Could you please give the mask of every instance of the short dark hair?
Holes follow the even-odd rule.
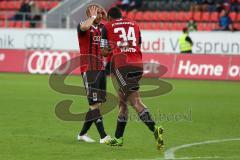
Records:
[[[186,33],[188,32],[188,28],[184,27],[186,28],[183,28],[183,32]]]
[[[108,17],[110,17],[114,19],[117,19],[122,18],[122,14],[120,9],[116,7],[112,7],[114,8],[109,9],[108,13]]]

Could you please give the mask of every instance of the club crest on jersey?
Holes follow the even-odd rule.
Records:
[[[93,44],[99,44],[101,40],[101,37],[99,36],[93,36]]]

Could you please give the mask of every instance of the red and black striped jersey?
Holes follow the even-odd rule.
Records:
[[[80,66],[86,66],[87,67],[85,71],[104,70],[104,63],[103,57],[101,53],[100,45],[101,37],[101,32],[103,25],[104,24],[100,24],[97,26],[92,25],[87,31],[82,31],[80,28],[81,23],[80,23],[77,28],[78,34],[78,39],[80,51]]]
[[[140,49],[141,47],[141,35],[139,27],[135,21],[125,18],[120,18],[122,19],[113,20],[109,22],[104,26],[102,30],[101,47],[105,48],[106,47],[110,47],[112,51],[113,54],[115,67],[120,67],[117,65],[130,65],[127,63],[142,63],[142,54]],[[127,61],[125,62],[123,61],[124,55]]]

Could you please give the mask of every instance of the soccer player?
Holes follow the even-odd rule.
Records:
[[[110,139],[106,144],[113,146],[123,146],[123,136],[128,117],[128,112],[127,103],[128,101],[138,114],[140,118],[150,130],[153,133],[156,140],[158,149],[162,149],[164,144],[162,135],[163,133],[163,128],[156,126],[154,121],[153,121],[147,108],[141,100],[139,92],[139,82],[141,78],[143,73],[142,60],[142,54],[140,50],[141,42],[141,35],[139,27],[135,22],[129,19],[123,18],[120,9],[113,7],[108,12],[107,18],[109,22],[103,27],[102,32],[101,46],[103,55],[106,56],[111,53],[113,54],[112,62],[114,67],[112,70],[117,81],[119,86],[119,112],[115,134],[115,138]]]
[[[88,19],[80,23],[77,28],[80,52],[80,60],[81,66],[87,66],[84,72],[81,71],[87,95],[90,109],[85,118],[85,121],[81,131],[77,137],[78,141],[92,142],[96,142],[86,134],[94,122],[100,135],[100,143],[104,143],[111,137],[106,134],[104,129],[103,120],[99,108],[103,102],[107,101],[105,97],[106,95],[106,76],[103,63],[103,58],[101,54],[100,46],[101,32],[103,25],[101,22],[104,16],[106,17],[106,12],[100,5],[96,4],[91,4],[87,7],[86,12]]]

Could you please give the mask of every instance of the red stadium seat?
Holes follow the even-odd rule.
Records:
[[[56,7],[57,6],[59,2],[55,1],[51,2],[52,3],[48,6],[50,6],[49,10]]]
[[[171,30],[181,30],[181,28],[180,23],[171,23]]]
[[[229,15],[231,19],[233,22],[236,21],[237,17],[237,13],[235,12],[231,12]]]
[[[164,21],[168,20],[168,19],[167,15],[168,16],[167,12],[160,12],[159,15],[159,19],[160,21]]]
[[[200,31],[204,31],[205,29],[205,23],[198,23],[198,30]]]
[[[185,12],[178,12],[176,16],[175,15],[175,20],[178,21],[186,21],[185,16]]]
[[[13,28],[15,27],[16,22],[14,21],[9,21],[8,23],[8,27]]]
[[[208,12],[203,12],[202,17],[202,21],[209,21],[210,19],[210,13]]]
[[[160,13],[159,11],[156,11],[152,13],[152,20],[157,21],[159,21],[160,17],[159,19]]]
[[[128,12],[127,17],[130,19],[135,19],[135,12]]]
[[[21,6],[21,3],[19,2],[18,1],[15,5],[15,10],[19,10]]]
[[[15,27],[18,28],[22,28],[23,26],[23,25],[22,21],[18,21],[15,23]]]
[[[190,21],[188,20],[193,19],[193,13],[191,12],[184,12],[184,18],[183,16],[185,22],[186,21]]]
[[[153,17],[153,12],[149,11],[146,12],[145,11],[142,17],[142,20],[147,21],[153,21],[154,20]]]
[[[6,10],[7,2],[8,1],[0,1],[0,9],[2,10]]]
[[[219,13],[217,12],[212,12],[210,18],[210,20],[214,22],[218,22],[219,20]]]
[[[138,24],[141,30],[142,28],[144,31],[145,27],[145,22],[139,22]]]
[[[240,23],[235,23],[234,26],[235,29],[240,30]]]
[[[5,19],[5,15],[4,14],[0,14],[0,20],[4,20]]]
[[[141,11],[137,11],[135,17],[135,19],[133,20],[139,21],[143,19],[143,12]]]
[[[5,22],[1,20],[0,21],[0,26],[1,28],[5,27]]]
[[[205,30],[207,31],[211,31],[212,30],[212,26],[211,23],[206,23],[205,26]]]
[[[154,23],[154,29],[156,30],[160,30],[161,26],[162,25],[158,22],[156,23]]]
[[[195,12],[193,15],[193,19],[196,21],[201,21],[202,15],[202,13],[200,12]]]
[[[159,30],[160,28],[160,23],[156,22],[152,22],[151,24],[152,30]]]
[[[207,31],[211,31],[218,28],[217,25],[217,23],[207,23],[206,26],[205,30]]]
[[[0,11],[6,11],[7,13],[6,15],[1,12],[0,16],[0,20],[10,19],[15,15],[17,10],[21,7],[21,1],[19,0],[0,0]],[[55,7],[61,1],[59,0],[35,0],[38,5],[39,8],[43,10],[49,10]],[[24,26],[23,23],[19,22],[10,21],[6,23],[8,27],[20,27]],[[26,22],[26,23],[28,27],[30,26],[29,22]],[[1,21],[1,26],[3,26],[3,21],[2,23]],[[5,25],[4,23],[4,27]],[[40,24],[39,26],[41,26]],[[4,22],[5,23],[5,20]]]
[[[145,28],[145,29],[150,30],[154,29],[153,28],[153,23],[149,22],[148,22],[144,25],[146,25]]]
[[[176,12],[167,12],[167,15],[166,20],[172,21],[176,21]]]
[[[30,28],[30,22],[28,21],[26,21],[24,25],[26,25],[24,27],[26,28]]]
[[[237,15],[236,22],[237,20],[239,24],[240,20],[240,13],[238,13]]]
[[[162,23],[160,27],[161,27],[161,30],[170,30],[170,27],[168,22],[163,22],[165,23]]]

